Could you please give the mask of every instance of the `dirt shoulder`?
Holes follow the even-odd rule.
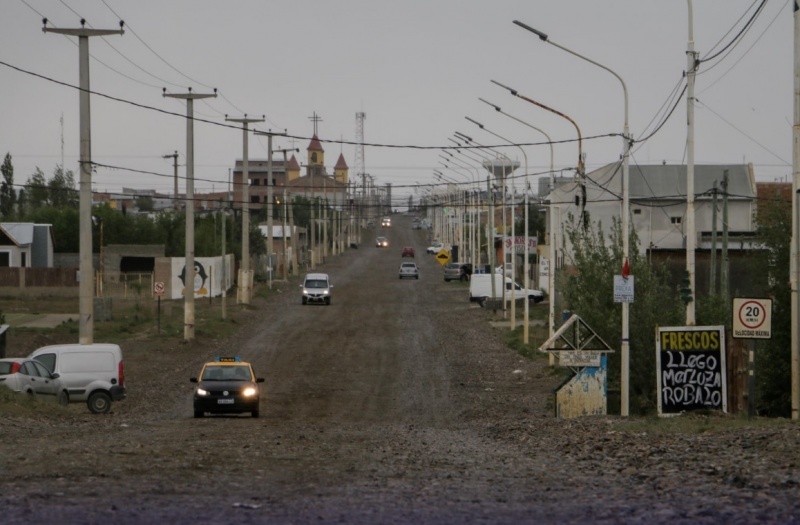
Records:
[[[297,283],[275,284],[271,293],[231,318],[239,330],[223,340],[201,336],[188,345],[174,337],[124,342],[129,397],[106,416],[93,416],[81,405],[64,410],[5,414],[0,430],[0,504],[5,524],[61,520],[67,523],[359,523],[750,523],[796,523],[799,515],[797,463],[800,451],[798,426],[786,422],[768,426],[724,426],[709,419],[677,432],[658,422],[610,417],[557,420],[552,417],[552,389],[562,380],[561,371],[550,370],[546,358],[526,359],[508,349],[492,314],[468,303],[466,284],[443,281],[439,264],[424,252],[427,240],[400,217],[385,231],[391,247],[377,250],[368,236],[361,248],[329,260],[316,270],[329,273],[334,286],[332,306],[301,306]],[[190,378],[210,356],[234,353],[252,362],[257,373],[266,377],[261,418],[227,417],[192,418]],[[401,246],[414,245],[421,270],[420,280],[398,280]]]

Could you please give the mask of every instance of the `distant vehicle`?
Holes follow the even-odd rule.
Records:
[[[419,272],[418,268],[416,264],[412,262],[404,262],[400,264],[399,273],[399,279],[408,278],[412,278],[419,279]]]
[[[471,302],[478,302],[481,306],[485,306],[487,299],[492,298],[502,299],[503,295],[503,283],[505,279],[505,296],[506,302],[511,302],[511,292],[513,287],[515,300],[522,300],[526,299],[532,303],[538,303],[544,300],[544,293],[538,290],[529,289],[527,290],[523,288],[509,277],[504,277],[500,274],[496,273],[494,274],[473,274],[470,280],[469,298]],[[494,279],[495,289],[495,295],[492,294],[492,279]]]
[[[447,281],[455,280],[464,281],[468,281],[473,272],[472,263],[452,262],[445,264],[444,271],[444,280]]]
[[[434,242],[433,244],[426,249],[426,253],[431,254],[435,254],[444,249],[444,244],[439,242]]]
[[[2,358],[0,362],[0,384],[15,392],[26,394],[38,399],[57,402],[62,406],[69,405],[69,395],[66,387],[59,379],[59,375],[52,373],[41,363],[33,359],[19,358]]]
[[[218,357],[213,361],[207,362],[203,365],[199,377],[190,377],[190,382],[197,383],[193,396],[193,409],[195,418],[202,418],[207,413],[239,413],[250,412],[252,417],[259,418],[260,390],[258,384],[264,382],[264,378],[257,378],[250,363],[244,362],[238,357]]]
[[[89,410],[95,414],[104,414],[110,410],[112,401],[120,401],[126,398],[125,378],[122,351],[119,345],[106,343],[96,343],[87,345],[75,344],[65,344],[46,346],[36,350],[27,357],[41,363],[49,370],[58,375],[61,382],[67,388],[70,402],[86,402]]]
[[[388,247],[388,240],[384,237],[377,237],[376,240],[376,247],[380,248],[383,247]]]
[[[332,290],[333,286],[330,282],[328,274],[322,273],[310,273],[305,276],[303,283],[300,286],[302,290],[302,296],[301,300],[303,305],[310,303],[317,303],[327,305],[331,305]]]
[[[381,222],[382,229],[383,228],[387,228],[391,227],[391,219],[388,217],[384,217]]]
[[[413,247],[409,246],[405,246],[402,250],[402,257],[415,257],[415,251]]]

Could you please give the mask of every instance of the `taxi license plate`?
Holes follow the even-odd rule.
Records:
[[[232,404],[234,403],[234,399],[218,399],[218,404]]]

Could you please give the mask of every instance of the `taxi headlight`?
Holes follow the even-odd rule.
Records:
[[[253,387],[247,387],[242,391],[242,395],[245,397],[251,397],[256,395],[257,393],[256,389]]]
[[[201,388],[197,388],[196,393],[199,396],[205,396],[209,395],[208,391],[205,390]]]

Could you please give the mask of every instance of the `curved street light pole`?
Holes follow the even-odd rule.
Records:
[[[469,256],[467,261],[474,265],[475,265],[474,251],[475,247],[475,235],[476,233],[474,211],[475,213],[474,198],[474,194],[472,188],[469,191],[469,201],[467,214],[470,218],[470,222],[468,232],[468,242]],[[470,173],[472,180],[469,184],[478,185],[477,179],[473,177],[471,171],[472,167],[453,156],[451,162]],[[478,168],[474,168],[477,178],[480,176]]]
[[[623,154],[622,187],[623,192],[622,213],[623,245],[623,252],[622,271],[623,277],[627,278],[626,274],[629,269],[629,180],[629,159],[631,142],[629,129],[628,102],[628,94],[627,87],[623,79],[615,72],[609,68],[587,57],[577,53],[550,40],[547,34],[541,32],[515,19],[513,23],[537,35],[539,39],[603,69],[612,74],[621,83],[624,99]],[[622,302],[621,370],[621,416],[625,417],[629,416],[629,377],[630,363],[629,328],[629,302]]]

